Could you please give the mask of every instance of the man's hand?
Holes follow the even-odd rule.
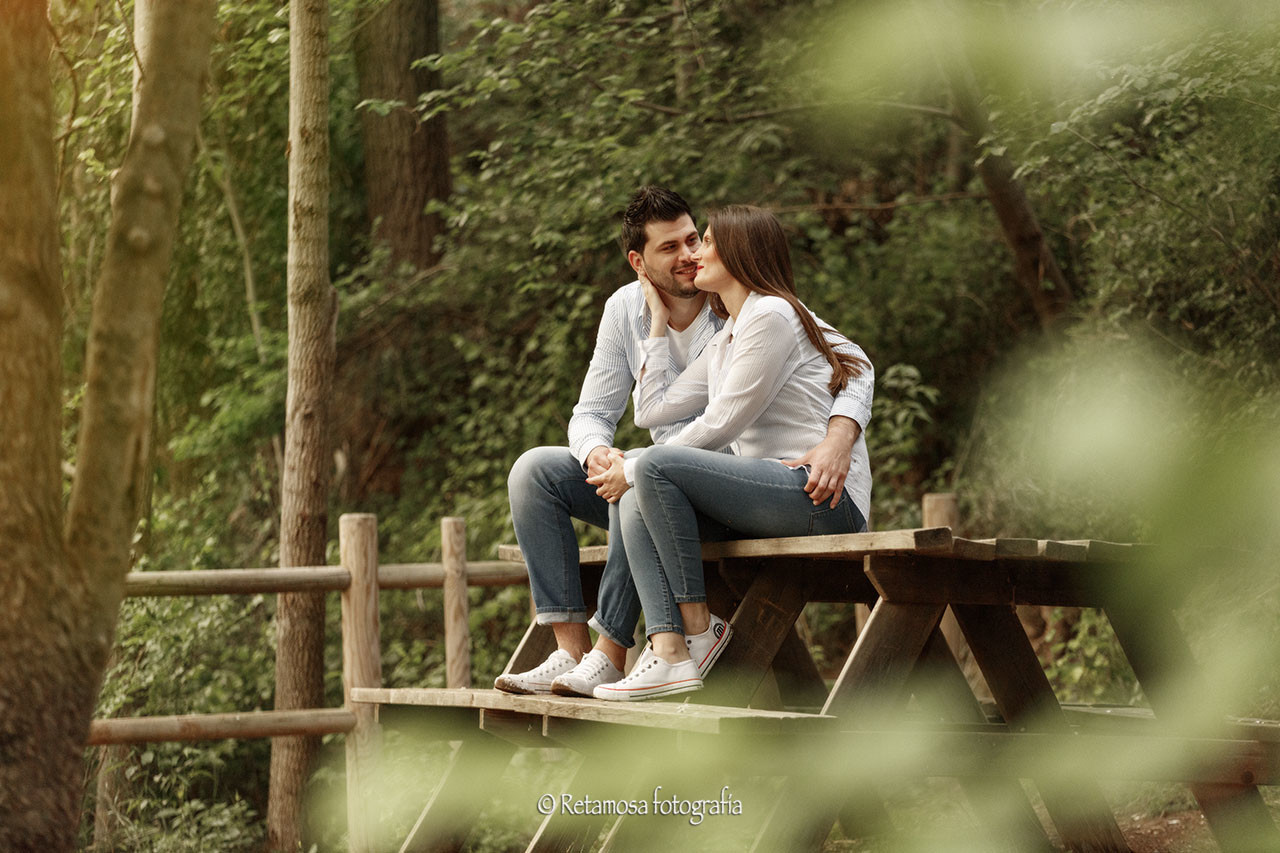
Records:
[[[604,498],[611,503],[617,502],[620,498],[630,487],[626,481],[623,466],[623,455],[621,451],[611,452],[609,456],[610,466],[606,471],[587,478],[588,483],[597,486],[597,494]]]
[[[591,450],[586,458],[586,467],[588,478],[607,472],[611,465],[610,456],[616,453],[620,458],[624,452],[615,447],[608,447],[600,445]]]
[[[850,454],[860,432],[860,426],[850,418],[835,416],[830,419],[827,435],[820,443],[798,459],[781,461],[792,468],[808,464],[810,476],[804,489],[816,506],[830,498],[830,507],[835,509],[843,495],[843,489],[850,465]]]

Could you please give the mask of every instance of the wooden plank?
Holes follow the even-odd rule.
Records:
[[[1163,708],[1174,714],[1189,698],[1179,689],[1178,680],[1196,671],[1193,654],[1179,630],[1172,610],[1151,603],[1140,608],[1126,602],[1110,602],[1105,612],[1157,718]],[[1221,849],[1229,851],[1280,850],[1280,834],[1261,796],[1250,780],[1246,784],[1227,785],[1211,784],[1190,786]]]
[[[561,717],[635,726],[700,732],[709,734],[758,732],[762,734],[832,728],[836,723],[819,715],[709,705],[658,701],[631,703],[546,695],[520,696],[493,690],[461,690],[422,688],[382,688],[353,691],[353,699],[360,702],[413,705],[429,707],[462,707]]]
[[[350,574],[340,566],[317,567],[190,570],[172,571],[131,572],[126,576],[125,595],[130,597],[229,594],[257,594],[264,593],[341,591],[350,584]]]
[[[341,591],[349,585],[350,575],[341,566],[317,566],[312,567],[223,569],[131,572],[126,575],[125,595],[129,597],[156,597],[227,594],[252,594]],[[441,588],[445,571],[440,563],[385,564],[378,567],[379,586],[383,589]],[[482,561],[468,563],[468,583],[472,586],[506,586],[527,583],[527,570],[503,561]]]
[[[860,723],[869,718],[892,715],[903,707],[906,698],[904,692],[908,679],[933,631],[938,625],[945,607],[941,604],[897,604],[881,599],[872,610],[872,614],[849,656],[823,708],[823,713]]]
[[[1044,542],[1043,555],[1046,559],[1073,562],[1083,562],[1088,560],[1088,547],[1086,542],[1049,540]]]
[[[545,817],[527,848],[527,853],[588,853],[602,830],[615,817],[603,814],[572,814],[556,808]],[[615,756],[604,754],[587,755],[566,790],[572,804],[585,798],[614,801],[635,799],[636,792],[631,784],[636,769],[633,764],[619,764]]]
[[[808,598],[803,577],[797,577],[783,564],[768,564],[761,568],[745,594],[731,621],[733,636],[704,686],[707,701],[721,705],[742,706],[747,704],[759,686],[786,636],[791,631]]]
[[[1050,771],[1061,786],[1094,785],[1097,780],[1179,782],[1197,784],[1238,784],[1245,774],[1265,785],[1280,779],[1280,745],[1227,739],[1089,734],[1068,730],[1057,732],[1011,732],[999,726],[933,726],[843,731],[836,733],[759,737],[752,742],[750,750],[727,750],[715,759],[715,770],[729,773],[746,763],[763,775],[788,775],[803,767],[803,772],[823,777],[824,787],[848,776],[850,768],[832,764],[831,756],[878,755],[881,766],[860,769],[854,776],[872,773],[892,780],[934,776],[956,777],[964,782],[982,781],[1007,783],[1043,772],[1047,761],[1055,763]],[[1043,848],[1048,840],[1037,822],[1031,827],[1033,844],[1016,846],[1018,850]],[[1008,825],[1012,814],[995,809],[992,813],[995,823]]]
[[[953,610],[1008,725],[1014,730],[1067,734],[1070,729],[1023,629],[1011,607],[985,607],[969,605],[953,605]],[[1130,851],[1098,786],[1084,779],[1067,786],[1054,778],[1037,778],[1036,782],[1047,809],[1067,847],[1103,851]]]
[[[870,553],[903,551],[912,552],[947,552],[951,549],[953,538],[949,527],[872,531],[866,533],[739,540],[705,543],[702,547],[703,558],[707,560],[794,556],[809,557],[841,557],[856,559]],[[607,549],[606,545],[580,548],[580,564],[603,563]],[[517,545],[499,545],[499,558],[506,561],[523,562],[523,556]]]
[[[1040,554],[1040,540],[1024,538],[996,538],[995,545],[997,558],[1034,558]]]
[[[881,596],[890,601],[901,603],[943,603],[985,605],[1026,604],[1064,606],[1097,606],[1106,599],[1107,590],[1113,585],[1114,572],[1110,566],[1088,564],[1015,559],[998,559],[990,561],[968,561],[950,557],[895,555],[872,555],[867,558],[866,573]]]
[[[355,724],[355,713],[345,709],[325,709],[297,710],[101,719],[90,722],[87,745],[131,744],[157,742],[182,742],[231,738],[248,739],[351,732]]]
[[[991,560],[996,558],[996,539],[981,540],[956,538],[953,540],[951,554],[959,558],[970,560]]]
[[[703,559],[717,559],[791,556],[860,558],[869,553],[889,551],[909,551],[914,552],[949,551],[952,541],[951,528],[941,527],[869,532],[865,533],[744,540],[707,543],[703,545]]]
[[[537,714],[518,713],[501,709],[482,709],[479,713],[479,728],[483,731],[507,741],[517,747],[528,748],[543,748],[547,746],[543,739],[543,718]]]
[[[581,546],[579,550],[579,565],[603,565],[606,560],[608,546]],[[499,545],[498,554],[500,560],[524,564],[524,557],[518,545],[505,544]]]
[[[445,569],[442,563],[381,564],[378,575],[380,588],[385,589],[443,588]],[[528,574],[524,566],[505,561],[467,561],[467,582],[469,586],[486,587],[520,585],[528,582]]]

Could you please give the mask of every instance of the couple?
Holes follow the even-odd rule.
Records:
[[[700,545],[703,540],[860,532],[866,529],[871,482],[863,430],[869,421],[874,373],[862,350],[817,318],[796,299],[786,236],[772,213],[738,205],[713,213],[701,240],[687,202],[669,189],[645,186],[636,193],[623,216],[622,245],[639,280],[617,290],[606,304],[590,365],[568,429],[570,447],[537,447],[520,456],[508,478],[515,533],[527,562],[538,623],[551,625],[559,647],[544,663],[528,672],[499,676],[494,687],[512,693],[554,693],[628,701],[697,690],[730,638],[730,626],[707,608]],[[587,620],[572,517],[611,531],[595,616]],[[650,428],[655,446],[624,452],[611,443],[634,384],[636,425]],[[650,644],[627,676],[622,671],[642,608]],[[587,626],[599,633],[593,648]]]

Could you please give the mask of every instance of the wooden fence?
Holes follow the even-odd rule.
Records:
[[[470,633],[468,623],[467,587],[525,584],[528,579],[524,564],[503,561],[467,562],[465,555],[465,521],[459,517],[442,519],[442,562],[379,565],[376,517],[369,514],[346,514],[339,521],[340,566],[233,569],[132,573],[126,578],[125,596],[159,596],[341,591],[341,615],[344,705],[338,708],[103,719],[91,722],[88,740],[90,746],[171,741],[193,741],[232,738],[261,738],[339,733],[346,735],[348,804],[350,824],[349,845],[352,851],[369,849],[361,812],[365,778],[374,762],[375,707],[350,701],[353,687],[381,687],[381,660],[378,600],[381,589],[443,588],[448,687],[470,687]]]

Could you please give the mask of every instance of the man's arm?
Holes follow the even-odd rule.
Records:
[[[622,315],[622,301],[615,297],[607,301],[597,334],[595,348],[568,429],[568,438],[571,451],[590,476],[609,469],[609,454],[618,422],[623,415],[634,380],[623,343],[625,332]]]
[[[850,465],[853,447],[869,421],[874,390],[874,368],[863,350],[839,333],[819,321],[837,352],[854,356],[862,361],[862,374],[848,378],[844,389],[836,396],[831,410],[826,437],[810,451],[797,459],[782,461],[794,467],[808,465],[810,475],[805,488],[815,506],[830,498],[832,508],[838,505]]]

